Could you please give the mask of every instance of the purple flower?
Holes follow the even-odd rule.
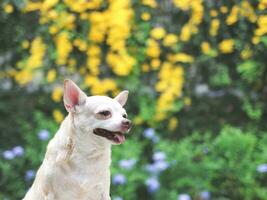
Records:
[[[25,176],[25,180],[28,181],[32,180],[33,179],[35,175],[35,171],[33,170],[27,170]]]
[[[123,198],[118,196],[117,196],[112,199],[114,200],[123,200]]]
[[[15,156],[20,156],[18,157],[23,156],[24,152],[24,151],[23,147],[19,146],[15,146],[12,150],[12,151]]]
[[[151,173],[157,173],[157,170],[154,164],[149,164],[147,165],[146,166],[146,170]]]
[[[267,173],[267,163],[264,163],[257,166],[257,171],[260,173]]]
[[[148,138],[149,139],[153,139],[155,135],[155,130],[152,128],[149,128],[145,129],[143,133],[144,137]]]
[[[200,199],[203,200],[209,200],[211,197],[211,195],[209,191],[202,191],[200,194]]]
[[[190,195],[186,194],[182,194],[178,195],[178,196],[177,200],[191,200],[191,199]]]
[[[146,165],[146,170],[152,174],[156,174],[161,172],[165,170],[169,167],[169,163],[165,162],[167,161],[161,160],[163,161],[159,161],[152,163],[154,164],[150,164]]]
[[[12,160],[15,156],[16,155],[12,152],[14,151],[8,150],[7,150],[3,152],[3,157],[7,160]]]
[[[38,138],[43,141],[48,140],[49,139],[49,135],[50,135],[49,131],[45,129],[41,130],[38,134]]]
[[[169,166],[169,163],[165,161],[162,160],[162,161],[155,162],[154,164],[156,168],[158,171],[162,171],[166,170]]]
[[[148,189],[149,192],[153,193],[159,189],[160,188],[160,184],[158,180],[154,177],[150,177],[152,178],[147,179],[145,183],[147,185]]]
[[[133,168],[132,167],[136,164],[136,159],[127,159],[129,160],[123,159],[125,160],[120,160],[119,163],[119,165],[121,168],[129,170]]]
[[[166,154],[165,153],[161,151],[158,151],[154,153],[153,156],[152,155],[154,161],[160,161],[165,160],[166,156]]]
[[[116,174],[113,178],[113,184],[116,185],[125,184],[126,182],[126,177],[122,174]]]

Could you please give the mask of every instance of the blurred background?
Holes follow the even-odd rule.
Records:
[[[21,199],[33,181],[36,171],[42,162],[48,141],[52,138],[66,114],[62,101],[62,85],[64,78],[71,78],[89,95],[108,95],[113,97],[125,88],[131,92],[126,106],[129,116],[134,122],[134,127],[123,145],[113,147],[111,193],[113,200],[164,200],[207,200],[211,199],[226,200],[260,200],[267,199],[267,30],[267,0],[216,1],[208,0],[66,0],[2,0],[0,4],[0,138],[0,199],[7,200]]]

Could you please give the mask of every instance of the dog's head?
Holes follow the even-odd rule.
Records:
[[[130,130],[131,126],[131,121],[127,117],[127,113],[123,107],[127,101],[128,95],[128,91],[123,91],[118,95],[114,98],[103,96],[93,96],[87,97],[85,93],[73,82],[70,80],[64,80],[64,103],[65,107],[73,116],[73,121],[75,126],[81,130],[86,134],[92,134],[105,142],[108,142],[114,144],[120,144],[124,142],[125,138],[124,134]]]

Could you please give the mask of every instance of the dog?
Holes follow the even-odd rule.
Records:
[[[87,97],[85,93],[71,80],[64,80],[64,105],[69,114],[62,123],[58,131],[48,144],[46,153],[42,164],[36,174],[35,180],[23,200],[110,200],[110,177],[111,151],[111,146],[121,144],[125,141],[125,133],[129,132],[131,126],[131,122],[127,117],[126,111],[123,107],[126,103],[128,96],[128,91],[123,91],[114,98],[115,99],[105,96],[93,96]]]

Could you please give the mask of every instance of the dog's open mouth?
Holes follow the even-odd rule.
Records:
[[[113,142],[117,144],[121,144],[125,141],[125,137],[123,133],[119,132],[113,132],[105,129],[99,128],[97,128],[93,130],[93,133],[99,136],[100,136],[104,137]]]

